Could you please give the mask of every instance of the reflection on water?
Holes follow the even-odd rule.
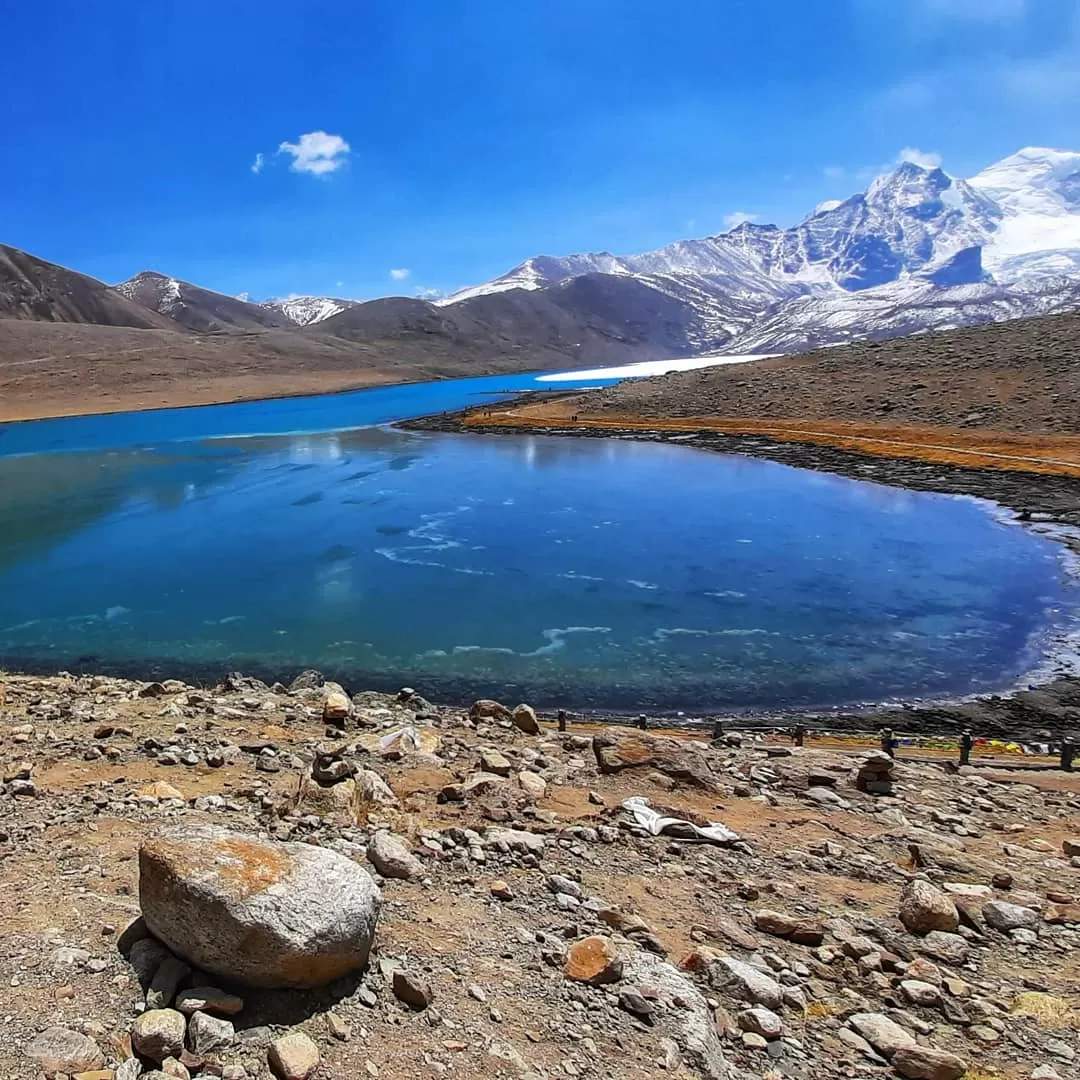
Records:
[[[677,446],[590,439],[421,435],[371,427],[318,434],[200,439],[133,448],[0,458],[0,655],[12,663],[171,665],[212,673],[229,666],[279,675],[315,665],[358,685],[418,685],[431,695],[496,692],[548,704],[709,708],[821,704],[1001,686],[1033,661],[1033,641],[1064,620],[1072,600],[1052,544],[1002,523],[976,502],[910,492]]]

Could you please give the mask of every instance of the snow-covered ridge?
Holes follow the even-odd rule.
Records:
[[[654,251],[624,256],[603,253],[533,257],[495,280],[452,294],[443,305],[511,289],[540,290],[581,275],[598,273],[632,277],[684,303],[703,328],[701,347],[760,348],[782,341],[797,348],[800,333],[811,329],[832,340],[963,322],[1040,313],[1069,293],[1069,282],[1080,282],[1080,152],[1028,147],[966,180],[907,161],[845,200],[822,202],[794,228],[746,223],[714,236],[680,241]],[[764,325],[780,338],[763,336]]]
[[[313,296],[291,296],[287,298],[264,300],[260,306],[280,313],[298,326],[306,326],[321,322],[336,315],[357,303],[351,300]]]

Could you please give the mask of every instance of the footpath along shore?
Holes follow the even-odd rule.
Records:
[[[0,716],[0,976],[6,989],[0,1040],[0,1076],[139,1077],[504,1077],[863,1078],[1050,1080],[1074,1075],[1080,1058],[1080,775],[894,761],[879,751],[784,746],[734,729],[715,742],[623,728],[542,725],[529,707],[477,701],[470,709],[435,705],[410,688],[393,695],[348,691],[307,671],[286,687],[232,674],[211,688],[95,677],[4,675]],[[310,870],[335,883],[329,908]],[[348,950],[333,945],[341,926],[353,927]],[[260,946],[237,949],[239,926]]]

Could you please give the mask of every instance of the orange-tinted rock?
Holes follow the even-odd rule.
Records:
[[[592,985],[601,985],[618,981],[622,973],[622,962],[611,939],[597,935],[580,940],[570,946],[564,968],[564,974],[570,979]]]

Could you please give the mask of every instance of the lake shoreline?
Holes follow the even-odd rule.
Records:
[[[831,473],[851,479],[920,491],[975,498],[995,503],[1013,515],[1013,520],[1048,536],[1080,558],[1080,482],[1068,476],[946,464],[910,458],[871,455],[815,443],[773,439],[759,435],[731,435],[708,431],[690,432],[640,428],[547,426],[534,424],[477,425],[466,423],[473,409],[399,422],[393,426],[412,431],[504,435],[532,435],[674,443],[692,448],[759,458],[802,469]],[[1039,732],[1067,734],[1080,727],[1080,677],[1075,673],[1075,641],[1052,646],[1041,664],[1008,687],[959,699],[912,701],[830,709],[797,709],[742,714],[740,719],[819,720],[841,730],[890,726],[915,733],[957,733],[965,728],[997,737],[1030,737]]]

